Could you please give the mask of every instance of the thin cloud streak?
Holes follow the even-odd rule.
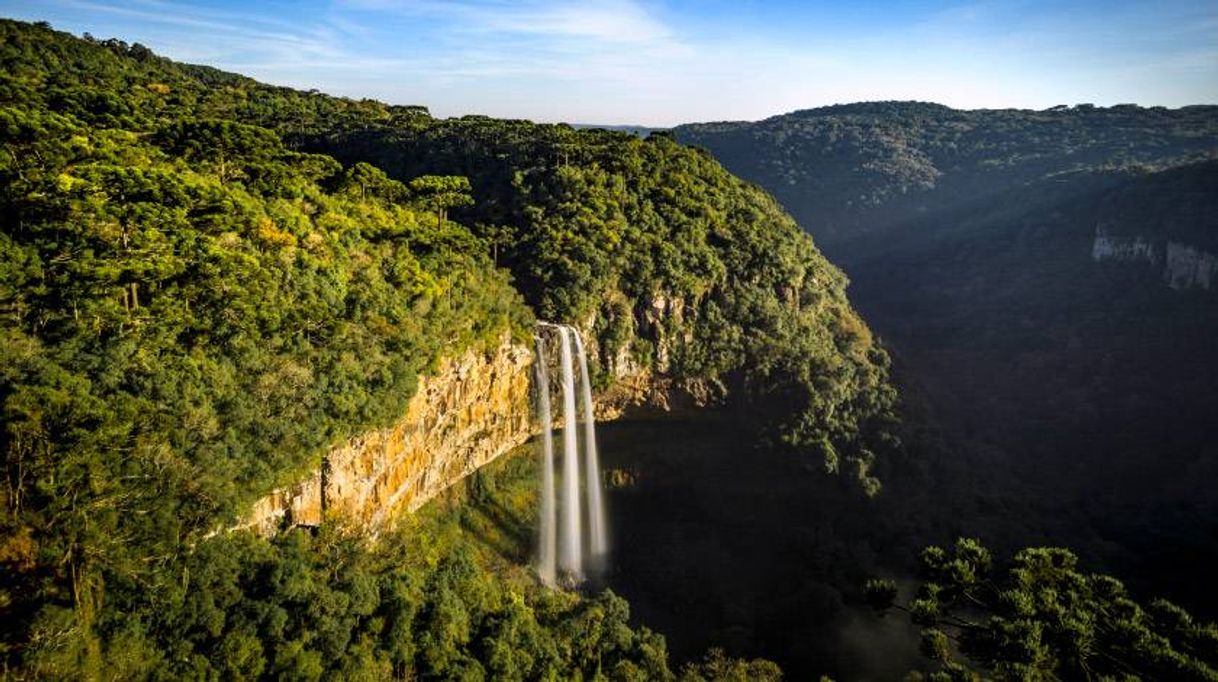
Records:
[[[433,0],[347,0],[341,4],[351,7],[407,16],[422,16],[452,21],[457,29],[465,32],[531,34],[555,38],[578,38],[626,44],[644,43],[672,39],[673,32],[638,3],[627,0],[598,0],[576,4],[530,1],[505,3],[492,1],[472,2],[444,2]]]

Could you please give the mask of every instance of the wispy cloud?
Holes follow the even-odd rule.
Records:
[[[562,77],[581,68],[592,69],[592,76],[598,75],[600,69],[626,63],[644,65],[657,60],[691,55],[693,49],[683,42],[671,28],[642,4],[629,0],[595,0],[572,4],[559,0],[525,0],[518,2],[503,2],[499,0],[340,0],[339,5],[361,10],[383,20],[412,22],[429,21],[438,29],[431,37],[453,55],[463,57],[492,56],[513,73],[526,66],[538,73]],[[455,71],[468,71],[460,66],[454,66]]]
[[[121,3],[102,0],[54,0],[40,5],[45,9],[54,6],[88,13],[96,24],[134,24],[139,27],[133,32],[115,36],[131,41],[140,40],[131,33],[149,36],[172,44],[171,52],[180,59],[222,60],[235,54],[246,53],[280,54],[287,58],[342,59],[350,56],[336,45],[329,30],[320,25],[294,24],[254,12],[227,10],[154,0],[129,0]]]
[[[489,32],[527,34],[554,39],[563,38],[600,41],[608,43],[629,45],[650,44],[673,40],[673,32],[666,26],[637,3],[624,0],[603,0],[578,4],[554,3],[524,3],[488,10],[484,7],[475,10],[475,18],[466,25]]]

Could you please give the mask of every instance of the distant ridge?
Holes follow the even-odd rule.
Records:
[[[624,124],[609,125],[599,124],[575,123],[567,124],[576,129],[596,130],[597,129],[627,133],[642,138],[646,138],[653,132],[667,130],[663,128]]]

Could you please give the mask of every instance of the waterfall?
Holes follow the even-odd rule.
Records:
[[[589,523],[589,552],[593,561],[599,564],[603,561],[608,550],[608,546],[605,511],[601,493],[599,460],[595,429],[594,409],[585,350],[581,337],[572,330],[575,339],[581,379],[584,416],[584,426],[586,481],[586,493]]]
[[[557,552],[557,511],[554,475],[554,452],[548,369],[544,341],[541,335],[535,336],[536,356],[535,370],[538,389],[539,415],[543,430],[541,434],[542,454],[541,531],[538,570],[542,582],[547,585],[555,585],[557,578],[556,556]]]
[[[561,356],[561,377],[564,427],[563,432],[563,501],[563,522],[559,539],[560,550],[559,555],[560,568],[577,578],[582,577],[582,530],[580,516],[578,468],[578,442],[574,377],[571,348],[572,330],[565,326],[559,328]]]
[[[577,330],[569,326],[539,322],[540,330],[535,337],[539,412],[541,424],[541,486],[540,545],[537,570],[543,583],[553,586],[561,580],[573,583],[581,582],[590,570],[598,570],[604,566],[608,550],[607,530],[598,457],[592,396],[585,347]],[[555,456],[549,358],[546,338],[556,336],[559,347],[558,361],[561,392],[562,443],[561,488],[556,492],[556,479],[559,462]],[[581,496],[580,465],[580,413],[577,409],[576,376],[576,359],[578,363],[581,390],[578,399],[583,415],[582,448],[584,477]],[[586,505],[586,516],[581,513],[581,507]]]

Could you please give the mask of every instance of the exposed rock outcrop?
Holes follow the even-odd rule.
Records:
[[[531,413],[530,392],[532,352],[505,339],[492,353],[472,351],[441,363],[435,375],[420,377],[418,391],[410,401],[405,415],[389,428],[358,435],[327,453],[320,468],[301,482],[275,490],[258,501],[240,527],[253,527],[265,535],[292,525],[318,525],[327,514],[341,516],[374,531],[395,513],[412,511],[480,467],[526,441],[538,428]],[[677,381],[665,375],[680,344],[690,342],[688,307],[683,299],[658,293],[632,310],[624,298],[609,313],[623,315],[628,336],[644,339],[654,354],[651,364],[634,355],[630,342],[609,352],[591,332],[596,325],[595,314],[581,324],[592,362],[608,371],[610,386],[595,397],[597,420],[612,420],[627,415],[653,418],[695,410],[720,400],[725,392],[724,387],[697,380]]]
[[[1092,259],[1097,262],[1110,261],[1141,263],[1163,268],[1163,281],[1172,288],[1179,290],[1195,288],[1209,290],[1218,279],[1218,256],[1186,244],[1168,240],[1155,241],[1142,235],[1118,236],[1111,233],[1101,224],[1097,228],[1092,250]]]
[[[1209,290],[1218,279],[1218,256],[1195,248],[1185,244],[1169,241],[1166,247],[1165,281],[1174,289],[1183,289],[1198,288]]]
[[[1092,259],[1097,262],[1109,260],[1135,262],[1144,262],[1157,265],[1159,259],[1155,247],[1150,240],[1139,235],[1135,236],[1114,236],[1103,224],[1096,227],[1096,233],[1092,249]]]
[[[602,306],[577,323],[589,350],[589,360],[603,376],[603,388],[595,397],[597,421],[608,421],[624,417],[652,419],[683,415],[723,401],[728,390],[718,382],[697,378],[674,378],[675,365],[686,344],[693,343],[693,327],[697,322],[697,303],[664,291],[656,291],[635,300],[618,291],[609,291]]]
[[[415,396],[409,401],[406,414],[391,427],[355,437],[326,454],[321,469],[300,483],[274,491],[257,502],[243,526],[253,527],[266,535],[289,525],[316,525],[327,515],[340,515],[374,531],[397,512],[415,510],[438,493],[490,461],[527,440],[533,429],[530,413],[530,351],[505,339],[492,353],[471,351],[455,359],[443,361],[435,375],[421,377]]]

